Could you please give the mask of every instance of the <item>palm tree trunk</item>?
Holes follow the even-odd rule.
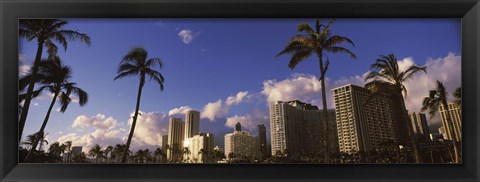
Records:
[[[125,163],[127,158],[127,153],[129,149],[130,143],[131,145],[131,140],[133,136],[136,124],[137,118],[138,118],[138,114],[140,103],[141,94],[142,94],[143,85],[145,78],[144,74],[142,74],[140,80],[137,96],[137,101],[136,105],[135,114],[134,114],[131,128],[127,142],[123,155],[121,162],[121,163]]]
[[[410,120],[409,119],[408,114],[406,110],[406,106],[402,95],[401,88],[399,92],[397,91],[400,95],[398,95],[399,98],[401,103],[403,115],[404,115],[407,128],[409,137],[410,137],[410,141],[412,144],[414,152],[415,162],[418,163],[422,163],[422,161],[420,153],[418,144],[417,139],[413,133],[413,131]]]
[[[318,54],[319,59],[320,75],[321,81],[320,79],[321,85],[322,103],[324,119],[325,119],[325,129],[324,127],[325,133],[325,138],[324,136],[325,142],[324,140],[325,146],[325,163],[329,163],[329,154],[328,156],[329,150],[329,140],[328,121],[328,115],[327,108],[325,82],[325,72],[326,70],[324,68],[322,56],[322,54],[321,52],[319,56]]]
[[[30,80],[29,79],[29,84],[24,102],[21,114],[19,121],[19,127],[18,140],[20,143],[23,132],[23,131],[26,121],[30,104],[32,98],[35,83],[38,73],[38,69],[40,62],[43,49],[44,40],[39,38],[38,40],[38,44],[37,51],[34,63],[32,67],[32,76]]]
[[[454,126],[450,112],[448,108],[448,105],[445,99],[443,99],[442,102],[442,104],[447,114],[447,122],[450,126],[449,127],[450,132],[452,136],[454,150],[455,156],[455,163],[460,163],[460,159],[459,152],[457,144],[457,139],[458,139],[455,132],[454,128],[453,128]]]
[[[58,90],[54,95],[54,96],[48,110],[42,125],[38,133],[34,143],[33,144],[32,148],[30,150],[25,159],[25,162],[28,162],[32,156],[34,151],[36,147],[43,135],[44,131],[45,128],[48,122],[50,114],[52,110],[55,103],[56,99],[59,94]]]

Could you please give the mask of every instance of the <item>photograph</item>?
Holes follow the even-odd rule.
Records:
[[[186,165],[211,164],[218,165],[241,164],[320,164],[333,165],[368,164],[437,164],[462,165],[462,95],[462,18],[346,18],[324,17],[320,18],[18,18],[18,115],[18,151],[18,163],[31,164],[111,164]]]

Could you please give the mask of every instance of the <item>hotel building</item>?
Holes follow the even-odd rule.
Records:
[[[444,139],[449,140],[463,141],[462,140],[462,129],[461,131],[462,125],[461,108],[454,103],[448,103],[448,113],[449,111],[451,118],[449,123],[447,119],[448,118],[448,114],[442,104],[439,109],[442,123],[442,127],[444,128]],[[454,134],[453,136],[452,132],[453,130]]]
[[[270,116],[271,149],[272,156],[285,156],[294,155],[300,152],[305,151],[305,129],[303,107],[304,103],[297,100],[285,102],[279,101],[269,106]]]
[[[225,155],[227,158],[227,160],[232,160],[229,154],[232,153],[234,154],[236,158],[242,158],[244,157],[248,159],[252,159],[257,156],[255,156],[257,152],[256,151],[256,138],[245,131],[241,131],[241,124],[239,123],[238,122],[233,133],[226,134],[225,137]]]
[[[188,163],[211,163],[215,162],[214,155],[214,135],[211,133],[200,133],[190,138],[186,139],[185,146],[185,148],[188,148],[189,152],[184,156],[184,160]]]
[[[258,144],[259,158],[261,162],[267,158],[267,145],[266,132],[266,128],[264,124],[260,124],[259,126],[258,124]]]
[[[181,154],[183,150],[184,132],[185,125],[181,119],[179,118],[170,118],[169,122],[168,135],[168,144],[170,149],[168,150],[167,151],[167,159],[174,162],[178,161],[181,156]]]
[[[417,137],[419,139],[426,139],[430,138],[430,133],[427,122],[426,115],[423,113],[418,113],[413,112],[409,113],[409,118],[411,122],[413,132]]]
[[[198,134],[199,134],[199,128],[200,114],[199,112],[194,110],[189,110],[185,115],[185,135],[184,137],[185,139],[190,138]]]

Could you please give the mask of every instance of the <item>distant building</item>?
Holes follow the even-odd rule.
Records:
[[[167,152],[168,140],[168,135],[163,135],[162,138],[162,148],[163,152]]]
[[[178,162],[181,157],[183,149],[184,133],[184,129],[185,125],[180,118],[170,118],[169,122],[168,139],[169,150],[167,150],[167,159],[174,162]]]
[[[215,162],[214,155],[214,135],[211,133],[199,133],[199,134],[192,137],[186,140],[186,143],[185,148],[188,148],[188,153],[185,154],[184,159],[187,163],[213,163]]]
[[[259,126],[258,124],[258,146],[259,158],[261,162],[267,158],[267,145],[266,132],[266,128],[264,124],[260,124]]]
[[[461,108],[454,103],[448,103],[448,113],[449,111],[451,118],[449,123],[447,119],[448,115],[445,108],[444,108],[442,104],[439,109],[442,123],[442,127],[445,129],[444,138],[447,140],[451,140],[462,141],[462,129],[461,131],[462,125]]]
[[[395,114],[392,107],[393,102],[389,94],[381,92],[379,92],[375,95],[371,95],[371,90],[358,86],[350,84],[332,89],[336,112],[336,119],[338,130],[338,136],[340,152],[350,154],[354,154],[357,160],[365,159],[365,156],[359,155],[370,152],[372,150],[378,150],[381,146],[387,142],[393,142],[397,143],[397,138],[394,132]]]
[[[426,117],[424,113],[418,113],[413,112],[409,113],[409,118],[411,122],[412,126],[413,133],[417,136],[418,139],[429,139],[430,132],[428,126]]]
[[[255,158],[256,150],[256,141],[255,137],[251,135],[247,132],[245,131],[241,131],[241,127],[240,123],[237,123],[236,127],[234,132],[225,135],[225,155],[228,161],[229,160],[252,160]]]
[[[199,112],[194,110],[189,110],[185,115],[185,135],[184,137],[185,139],[190,138],[198,134],[199,134],[199,128],[200,114]]]
[[[73,146],[72,149],[72,154],[73,156],[80,155],[82,152],[82,146]]]

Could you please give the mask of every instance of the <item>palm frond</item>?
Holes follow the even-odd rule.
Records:
[[[114,79],[115,80],[129,76],[139,75],[137,74],[141,73],[137,70],[132,70],[128,71],[125,71],[118,74]]]
[[[304,22],[305,23],[301,23],[298,25],[297,32],[302,32],[310,34],[315,32],[314,31],[310,25],[308,23]]]
[[[299,63],[305,60],[309,57],[311,56],[312,52],[310,51],[300,51],[293,54],[291,59],[288,65],[288,66],[290,69],[294,69]]]
[[[356,55],[348,49],[341,47],[336,46],[332,46],[330,47],[325,47],[325,50],[333,53],[345,53],[351,57],[351,58],[356,59],[357,59]]]

